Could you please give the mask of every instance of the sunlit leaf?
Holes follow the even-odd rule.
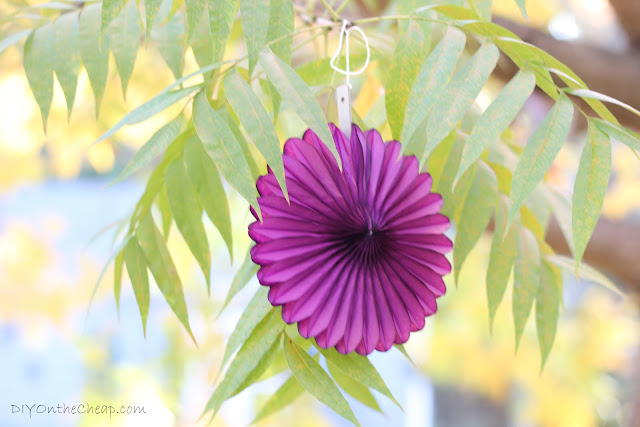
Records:
[[[474,126],[465,146],[459,170],[456,176],[457,181],[472,163],[479,159],[482,154],[491,144],[495,142],[516,117],[533,91],[536,81],[534,73],[522,68],[503,89],[478,120]]]
[[[205,408],[205,413],[211,411],[215,415],[224,401],[231,397],[236,390],[241,386],[258,365],[264,356],[271,348],[274,342],[278,339],[284,328],[285,324],[282,320],[280,310],[274,308],[258,324],[248,337],[235,357],[221,382],[216,388]]]
[[[207,154],[197,135],[187,140],[184,152],[184,157],[186,168],[198,199],[211,221],[220,233],[229,251],[232,260],[232,238],[231,225],[228,201],[217,169],[213,161]]]
[[[454,279],[457,284],[461,269],[467,256],[479,240],[486,228],[490,220],[497,201],[497,180],[495,174],[491,168],[484,163],[480,162],[471,185],[464,202],[459,221],[456,225],[456,235],[453,255],[454,265]]]
[[[318,136],[333,153],[339,165],[342,165],[324,114],[314,95],[310,89],[291,67],[276,56],[267,47],[261,51],[259,56],[260,62],[266,73],[268,78],[283,98],[286,98],[288,103],[293,107],[295,111],[300,117]]]
[[[221,308],[220,313],[223,311],[234,296],[247,285],[251,278],[257,273],[259,266],[252,261],[251,256],[251,248],[249,248],[243,262],[234,276],[229,291]]]
[[[354,424],[360,426],[350,406],[334,382],[319,364],[290,338],[285,335],[284,344],[284,353],[289,367],[296,378],[305,389],[338,414]]]
[[[507,220],[508,204],[508,198],[502,194],[496,210],[495,225],[486,277],[486,283],[489,317],[489,322],[490,330],[492,330],[493,322],[495,315],[504,295],[514,262],[516,258],[518,243],[518,231],[516,222],[511,225],[509,231],[505,234],[505,229]]]
[[[390,391],[384,381],[368,358],[355,353],[344,355],[338,352],[333,348],[325,349],[316,345],[316,347],[328,362],[332,363],[346,375],[356,381],[381,393],[387,397],[400,407],[400,405]]]
[[[542,263],[539,289],[536,298],[536,327],[541,355],[541,370],[543,369],[555,339],[561,301],[560,288],[562,281],[562,273],[558,267],[545,260]]]
[[[100,272],[92,290],[86,312],[88,314],[92,305],[98,289],[107,270],[116,257],[118,257],[124,248],[131,236],[128,236],[115,247],[112,253]]]
[[[0,41],[0,55],[7,49],[11,46],[21,40],[32,32],[31,29],[22,31],[9,35]]]
[[[196,27],[202,18],[205,10],[206,0],[184,0],[185,4],[186,17],[187,27],[187,43],[189,43],[194,33]]]
[[[211,62],[216,62],[222,60],[227,42],[232,28],[238,3],[238,0],[208,0],[209,22],[209,26],[211,29],[211,35],[212,57]]]
[[[494,44],[487,42],[478,49],[471,59],[454,74],[449,83],[439,94],[433,106],[433,111],[429,118],[426,131],[427,143],[425,155],[431,153],[441,141],[456,125],[464,116],[490,76],[499,58],[499,52]]]
[[[251,334],[254,329],[267,314],[273,310],[275,311],[269,302],[267,297],[268,291],[268,287],[260,286],[246,307],[228,341],[222,360],[221,367],[224,367],[237,348],[241,346]]]
[[[412,21],[404,35],[398,42],[394,52],[393,59],[389,65],[389,71],[385,94],[386,110],[389,123],[394,139],[400,139],[405,119],[405,111],[414,83],[427,52],[424,45],[424,35],[419,24]],[[414,124],[419,124],[419,121]]]
[[[198,65],[204,68],[216,62],[213,58],[213,54],[214,52],[210,19],[199,19],[194,31],[192,39],[187,40],[187,43],[190,44],[193,54]],[[209,81],[210,74],[208,71],[204,73],[203,72],[205,81]],[[221,0],[210,0],[210,3],[218,3],[222,4]],[[211,9],[209,9],[209,13],[211,13]],[[221,26],[219,30],[223,30]]]
[[[227,103],[227,107],[222,108],[216,111],[226,122],[238,142],[248,164],[254,181],[257,181],[258,177],[266,173],[266,169],[261,173],[257,165],[251,149],[244,135],[241,131],[238,124],[233,117],[233,113]]]
[[[184,61],[184,43],[183,39],[184,33],[184,29],[183,24],[177,15],[164,24],[156,27],[150,35],[165,62],[171,70],[176,79],[181,78]]]
[[[605,134],[594,124],[590,123],[588,131],[588,139],[583,149],[579,167],[576,176],[573,194],[572,213],[572,227],[575,251],[574,252],[576,271],[598,220],[604,201],[608,185],[611,169],[611,147],[609,137]]]
[[[633,107],[625,103],[607,95],[592,90],[581,88],[575,89],[564,89],[565,93],[580,97],[586,100],[589,99],[593,99],[610,103],[617,105],[638,116],[640,116],[640,111]]]
[[[54,33],[52,24],[48,23],[38,28],[28,37],[24,47],[24,54],[23,63],[26,76],[40,110],[44,129],[46,130],[48,117],[53,96],[53,59],[51,53],[53,51],[54,41],[53,37]]]
[[[535,237],[532,232],[525,228],[520,228],[518,239],[518,248],[515,262],[514,271],[513,306],[513,313],[515,329],[516,349],[517,349],[534,301],[538,292],[540,281],[541,270],[540,261],[540,251]]]
[[[190,179],[185,168],[183,161],[174,161],[167,169],[165,176],[165,186],[172,213],[177,227],[197,261],[205,277],[208,291],[210,286],[211,257],[206,232],[202,220],[202,208],[192,188]]]
[[[584,263],[580,263],[578,270],[578,277],[605,287],[620,295],[625,295],[625,293],[608,278],[597,270],[590,266]],[[546,255],[547,259],[564,270],[572,274],[575,274],[575,264],[574,259],[566,256],[554,254],[556,255]]]
[[[100,37],[96,29],[100,24],[100,20],[101,8],[100,4],[92,4],[84,7],[81,12],[79,20],[78,41],[80,53],[83,65],[87,72],[95,98],[95,104],[96,116],[98,116],[108,74],[109,58],[109,38],[104,38],[100,44]]]
[[[224,86],[227,99],[234,110],[251,141],[259,150],[273,171],[284,193],[286,199],[288,200],[288,193],[286,187],[284,169],[279,139],[272,121],[261,102],[238,72],[234,70],[226,75],[224,82]]]
[[[129,277],[131,281],[134,292],[139,309],[141,317],[143,329],[143,333],[146,337],[146,324],[148,315],[150,300],[150,292],[148,279],[147,266],[141,249],[136,239],[130,239],[124,249],[124,259]]]
[[[106,29],[119,14],[125,5],[127,0],[103,0],[102,3],[101,21],[100,28],[100,40],[104,34]]]
[[[542,179],[552,163],[567,137],[573,115],[573,103],[565,96],[560,96],[556,104],[545,117],[528,141],[521,155],[513,176],[511,191],[508,224],[512,220],[528,196]]]
[[[407,101],[404,122],[402,130],[402,139],[406,144],[410,141],[419,125],[424,121],[438,94],[446,84],[453,71],[464,48],[466,38],[464,33],[454,28],[450,28],[422,65],[414,83]],[[426,141],[424,134],[418,136],[421,140]],[[425,148],[416,154],[421,155]]]
[[[273,393],[269,399],[260,410],[251,424],[252,425],[265,418],[279,411],[292,403],[303,394],[304,389],[292,374],[283,384],[280,388]]]
[[[164,110],[200,88],[199,86],[193,86],[182,89],[180,89],[170,92],[160,93],[151,99],[135,109],[126,115],[117,123],[97,139],[95,143],[102,141],[116,133],[119,129],[126,125],[131,125],[139,123],[147,119]]]
[[[54,35],[54,52],[53,56],[55,73],[59,83],[63,91],[67,105],[68,115],[70,118],[75,98],[78,76],[80,68],[80,54],[78,44],[78,15],[75,13],[68,13],[62,15],[55,21],[53,29]]]
[[[456,132],[452,131],[448,138],[445,138],[442,145],[450,147],[448,150],[441,150],[439,145],[430,157],[428,161],[428,170],[433,173],[434,181],[433,187],[437,193],[442,195],[444,202],[442,212],[446,215],[451,216],[459,206],[454,202],[453,191],[453,182],[462,154],[465,142],[463,138],[457,137]],[[461,184],[462,179],[458,182],[457,186]],[[432,168],[432,164],[437,167]]]
[[[146,37],[148,39],[149,39],[153,25],[163,0],[144,0],[145,12]]]
[[[328,363],[327,366],[332,377],[339,387],[351,396],[366,406],[378,412],[382,413],[380,406],[371,392],[368,388],[345,374],[332,363]]]
[[[249,75],[251,75],[258,60],[259,51],[264,47],[266,42],[269,24],[270,9],[269,0],[239,0],[240,6],[241,20],[244,37],[248,53],[249,65]]]
[[[109,40],[110,48],[115,60],[122,87],[123,96],[126,98],[126,92],[129,80],[133,71],[134,66],[140,41],[140,27],[138,19],[138,10],[135,1],[129,0],[115,20],[111,24],[107,33]]]
[[[293,2],[286,0],[270,0],[270,12],[269,25],[267,35],[267,42],[276,40],[294,31],[294,15]],[[291,61],[291,57],[293,38],[288,37],[278,42],[270,45],[271,51],[288,65]],[[277,117],[280,108],[281,100],[281,96],[271,84],[271,93],[274,116],[274,122]]]
[[[400,351],[400,352],[413,366],[417,366],[413,360],[408,353],[403,344],[394,344],[393,346]],[[398,406],[400,407],[399,403]]]
[[[173,142],[179,133],[184,119],[182,114],[177,117],[159,129],[136,153],[129,163],[125,167],[112,184],[122,181],[150,163],[155,158],[160,154],[164,152],[169,145]]]
[[[257,202],[255,185],[252,179],[250,170],[245,157],[237,141],[226,122],[216,113],[210,105],[204,92],[200,92],[196,97],[193,105],[193,121],[197,132],[208,155],[212,158],[218,169],[225,178],[251,205],[260,216],[260,210]]]
[[[195,344],[196,341],[190,328],[187,309],[181,282],[174,264],[163,238],[155,223],[154,222],[150,212],[149,212],[141,218],[137,232],[137,237],[147,265],[153,276],[158,286],[172,310],[181,322],[192,339]]]

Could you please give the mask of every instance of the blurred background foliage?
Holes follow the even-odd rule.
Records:
[[[113,61],[99,117],[95,120],[94,100],[85,71],[80,74],[75,107],[68,121],[63,93],[56,82],[47,134],[43,133],[38,109],[23,72],[21,48],[11,47],[0,58],[0,359],[0,425],[15,426],[27,424],[26,415],[9,413],[9,404],[94,402],[146,406],[146,416],[35,416],[28,425],[134,426],[140,425],[175,426],[207,425],[199,418],[219,370],[225,342],[257,282],[243,291],[221,318],[216,317],[229,284],[250,242],[246,234],[249,215],[233,217],[234,266],[215,227],[207,224],[213,263],[211,297],[207,296],[203,278],[179,233],[173,232],[168,240],[184,286],[198,348],[187,338],[156,287],[152,287],[147,336],[144,340],[131,285],[124,284],[119,320],[109,285],[100,287],[89,311],[88,306],[93,285],[110,251],[110,236],[104,235],[87,247],[91,237],[103,226],[124,216],[142,191],[145,175],[112,187],[106,185],[158,128],[180,112],[177,104],[139,125],[125,127],[112,138],[95,145],[90,144],[125,114],[173,82],[173,75],[152,43],[140,49],[125,101]],[[377,354],[373,361],[406,410],[406,416],[381,401],[387,419],[356,403],[354,408],[364,425],[508,425],[573,426],[620,425],[630,393],[634,356],[640,346],[640,324],[636,307],[629,301],[606,289],[565,276],[564,303],[554,348],[544,371],[539,372],[539,355],[533,326],[530,321],[517,354],[514,350],[511,311],[503,303],[491,334],[488,327],[484,278],[490,239],[485,237],[472,253],[463,271],[458,290],[449,282],[449,290],[425,330],[413,336],[406,347],[416,367],[393,350],[389,355]],[[530,25],[547,28],[558,36],[583,39],[614,51],[623,38],[606,0],[543,0],[529,3]],[[602,213],[609,218],[636,217],[640,206],[640,170],[636,158],[616,144],[613,155],[613,176]],[[214,426],[245,425],[283,378],[276,375],[227,403],[213,422]],[[261,421],[258,425],[287,426],[347,425],[306,394],[287,409]],[[549,175],[551,184],[564,191],[570,191],[581,151],[576,144],[565,144]],[[369,68],[354,104],[359,116],[373,115],[382,90],[382,69]],[[545,104],[532,99],[513,130],[515,139],[524,139],[545,111]],[[279,135],[300,135],[304,125],[289,112],[277,122]],[[513,0],[493,0],[494,13],[522,22],[519,10]],[[224,57],[238,57],[244,49],[237,20]],[[322,44],[312,43],[294,53],[294,64],[311,60]],[[0,18],[38,2],[0,1]],[[229,191],[232,212],[247,212],[245,200]],[[184,74],[198,69],[190,49],[186,52]],[[2,20],[0,39],[14,31],[12,21]],[[417,370],[422,375],[417,389],[407,385]],[[489,84],[478,100],[494,98]],[[113,283],[109,268],[103,283]],[[578,132],[571,137],[578,142],[585,137]],[[390,47],[382,34],[377,42]],[[388,125],[382,135],[390,138]]]

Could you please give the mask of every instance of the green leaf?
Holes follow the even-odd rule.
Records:
[[[490,220],[496,204],[497,192],[497,179],[495,174],[491,168],[481,161],[478,165],[476,173],[467,195],[460,215],[460,219],[456,226],[456,235],[453,254],[454,266],[454,279],[457,284],[461,269],[467,256],[479,240],[486,228]]]
[[[158,286],[172,310],[181,322],[192,339],[196,344],[196,341],[190,328],[187,309],[181,282],[174,264],[163,238],[152,218],[151,213],[147,212],[141,219],[137,231],[137,237],[148,267],[152,274]]]
[[[221,369],[225,366],[227,362],[238,347],[244,343],[262,319],[266,317],[269,312],[276,311],[269,302],[267,296],[269,288],[264,286],[260,286],[246,307],[230,337],[226,347],[221,365]]]
[[[193,38],[188,40],[197,63],[201,67],[205,67],[211,64],[215,63],[213,56],[212,33],[209,19],[200,19],[195,28]],[[205,82],[208,81],[210,76],[208,72],[204,76]],[[210,3],[221,3],[220,0],[210,0]],[[211,14],[211,9],[209,9],[209,14]]]
[[[229,183],[247,200],[260,216],[260,209],[257,202],[255,187],[247,161],[236,139],[226,123],[211,107],[204,92],[199,92],[195,99],[193,106],[193,121],[197,132],[208,155],[212,158],[218,169]]]
[[[109,258],[104,265],[98,276],[91,293],[86,313],[88,314],[98,289],[107,270],[112,261],[117,257],[118,257],[127,243],[131,236],[127,236],[122,242],[121,241],[113,251]],[[116,302],[119,303],[118,299]]]
[[[32,30],[25,30],[9,35],[0,41],[0,55],[8,48],[16,43],[21,40],[32,32]]]
[[[240,6],[241,20],[244,37],[248,53],[249,65],[249,75],[251,75],[258,60],[259,51],[265,46],[268,31],[270,11],[269,0],[239,0]]]
[[[160,154],[165,151],[170,144],[175,140],[179,133],[184,119],[183,114],[180,115],[162,127],[139,149],[131,160],[114,180],[111,184],[117,183],[129,177],[136,172],[147,165]]]
[[[545,260],[542,263],[540,284],[536,298],[536,326],[541,355],[541,370],[542,372],[555,339],[556,332],[559,315],[559,310],[561,299],[560,288],[562,281],[562,274],[559,268]]]
[[[532,135],[523,150],[513,176],[510,199],[511,203],[509,209],[509,224],[525,200],[543,178],[566,139],[568,135],[573,115],[573,103],[565,96],[561,95],[556,104],[549,112]]]
[[[118,73],[120,77],[123,95],[126,99],[126,91],[134,66],[140,41],[140,27],[138,19],[138,12],[135,0],[129,0],[123,9],[121,14],[111,24],[108,32],[110,48],[115,60]]]
[[[166,242],[168,239],[172,223],[173,217],[166,190],[166,186],[165,188],[158,192],[157,204],[161,214],[162,220],[162,227],[163,235]]]
[[[229,291],[221,308],[220,313],[223,311],[234,296],[247,285],[251,278],[257,273],[259,266],[252,261],[251,254],[251,246],[246,254],[244,261],[234,276]]]
[[[276,358],[280,354],[279,350],[281,346],[281,335],[278,335],[277,339],[273,343],[269,349],[265,353],[259,361],[257,365],[240,385],[232,394],[233,397],[238,394],[253,384],[263,379],[265,374]]]
[[[520,228],[518,240],[518,247],[514,270],[513,311],[515,329],[516,347],[516,352],[534,301],[538,292],[540,281],[541,270],[540,263],[540,252],[537,241],[532,232],[525,228]]]
[[[322,348],[315,344],[316,347],[325,358],[339,369],[346,375],[358,382],[383,394],[391,400],[399,407],[401,407],[390,391],[382,378],[376,369],[367,357],[354,353],[343,355],[333,348],[326,349]]]
[[[296,378],[304,388],[339,415],[358,426],[360,425],[357,420],[350,406],[334,382],[318,363],[301,348],[289,337],[285,335],[284,346],[284,353],[289,367]]]
[[[145,12],[146,35],[146,39],[150,38],[151,31],[162,2],[162,0],[144,0]]]
[[[105,37],[100,44],[100,36],[96,30],[99,25],[100,20],[101,8],[100,4],[92,4],[84,7],[80,15],[79,21],[78,40],[80,53],[83,65],[87,72],[95,98],[95,105],[96,117],[98,116],[103,95],[106,85],[109,63],[109,39]]]
[[[180,89],[170,92],[160,93],[151,99],[135,109],[126,115],[117,123],[96,140],[94,144],[106,139],[113,135],[121,128],[126,125],[133,125],[141,122],[153,116],[179,101],[201,87],[198,86],[193,86],[182,89]]]
[[[284,328],[284,323],[279,309],[272,309],[256,327],[248,337],[232,362],[223,379],[216,389],[205,407],[205,413],[213,410],[213,416],[218,411],[224,401],[231,397],[235,391],[241,386],[259,364],[263,357],[271,348],[273,344],[280,336]]]
[[[452,190],[454,177],[459,165],[465,142],[463,138],[457,136],[455,131],[452,131],[448,137],[434,151],[428,161],[427,169],[433,173],[434,180],[433,187],[437,193],[441,194],[444,201],[442,212],[446,215],[451,216],[459,206],[455,203]],[[462,179],[458,183],[456,187],[460,186]],[[441,146],[449,150],[441,150]]]
[[[590,119],[591,122],[596,124],[599,129],[611,137],[623,143],[634,150],[640,151],[640,134],[619,125],[598,119]]]
[[[526,0],[515,0],[523,16],[527,21],[529,20],[528,15],[526,9]]]
[[[251,171],[251,175],[254,182],[262,175],[263,175],[258,168],[253,154],[243,134],[240,130],[239,126],[234,116],[235,115],[227,103],[226,107],[221,108],[217,112],[226,122],[239,144]]]
[[[35,30],[28,38],[24,47],[24,54],[23,63],[26,76],[35,98],[39,106],[42,119],[43,126],[46,131],[48,117],[53,96],[53,58],[51,54],[53,50],[54,34],[52,23],[48,23]]]
[[[332,377],[339,387],[354,398],[368,407],[378,412],[382,413],[380,406],[371,392],[367,387],[354,380],[345,374],[331,363],[328,363],[327,366]]]
[[[572,208],[572,226],[574,245],[575,268],[577,273],[578,267],[597,222],[603,205],[609,181],[612,163],[611,158],[611,144],[608,136],[604,133],[593,123],[589,123],[588,140],[583,150],[575,180]]]
[[[119,315],[121,288],[122,280],[122,270],[124,259],[124,252],[120,251],[116,257],[114,263],[114,295],[115,297],[117,310]]]
[[[389,71],[385,94],[385,98],[387,115],[393,138],[400,139],[405,119],[405,111],[415,81],[427,52],[424,45],[424,35],[422,29],[418,23],[412,21],[403,37],[398,42],[394,52],[393,59],[389,65]],[[419,124],[421,120],[414,123]]]
[[[211,28],[212,58],[211,62],[216,62],[222,60],[227,42],[234,22],[236,10],[238,6],[238,0],[208,0],[209,18],[209,27]]]
[[[400,351],[400,352],[414,367],[417,366],[413,360],[408,353],[403,344],[394,344],[393,346]],[[402,409],[399,405],[398,403],[398,406]]]
[[[518,241],[518,237],[517,224],[512,224],[509,230],[505,235],[508,207],[508,199],[505,195],[500,195],[500,201],[496,209],[496,216],[495,225],[490,252],[489,262],[486,277],[486,283],[489,317],[489,325],[491,331],[496,312],[504,295],[512,268],[516,258]]]
[[[80,71],[80,54],[78,44],[78,15],[75,13],[67,13],[62,15],[55,21],[53,29],[54,35],[54,52],[53,57],[55,73],[62,89],[65,97],[68,113],[68,117],[70,118],[75,98],[79,71]]]
[[[295,71],[303,80],[308,86],[331,86],[332,77],[337,73],[332,68],[330,64],[331,58],[323,58],[309,61],[296,67]],[[358,68],[359,64],[364,64],[366,58],[366,54],[350,52],[350,63],[352,68]],[[339,64],[344,58],[344,56],[339,56],[335,62]],[[371,61],[376,59],[375,53],[371,53]]]
[[[494,44],[487,42],[481,46],[469,61],[454,74],[446,88],[441,91],[433,107],[433,111],[427,122],[427,145],[425,149],[426,155],[430,154],[437,146],[451,131],[463,117],[489,78],[499,58],[499,51]]]
[[[181,77],[184,64],[184,58],[183,25],[178,16],[175,16],[163,25],[156,27],[150,35],[153,40],[164,61],[171,70],[176,79]]]
[[[203,15],[205,10],[206,0],[184,0],[185,2],[186,17],[187,27],[187,44],[191,41],[195,30]]]
[[[325,144],[333,153],[340,167],[341,163],[331,132],[329,130],[326,119],[322,110],[310,88],[304,82],[291,67],[277,57],[267,47],[261,51],[259,56],[261,64],[268,78],[283,98],[286,98],[288,103],[292,106],[298,115]]]
[[[570,249],[571,254],[575,253],[573,242],[572,219],[572,209],[570,201],[563,195],[552,189],[548,189],[546,196],[547,202],[548,202],[564,236],[566,242]]]
[[[195,195],[183,161],[174,161],[167,169],[165,176],[165,186],[170,206],[176,225],[197,261],[205,277],[208,292],[210,292],[210,281],[211,257],[206,232],[202,220],[202,209]]]
[[[534,72],[524,69],[517,73],[498,95],[475,124],[466,144],[459,169],[456,176],[456,182],[472,163],[478,160],[484,151],[499,138],[504,131],[512,122],[523,107],[526,101],[534,90],[536,81]]]
[[[128,274],[130,278],[140,313],[143,327],[143,333],[146,337],[146,324],[148,315],[150,300],[150,292],[148,278],[147,267],[142,250],[139,245],[136,239],[130,239],[125,247],[123,252]]]
[[[285,175],[279,139],[272,121],[261,102],[236,69],[228,73],[224,80],[224,88],[227,99],[235,112],[251,141],[259,150],[273,171],[283,191],[285,197],[288,201],[288,194],[285,181]]]
[[[280,388],[273,393],[269,399],[260,410],[253,421],[252,420],[251,425],[255,424],[259,421],[279,411],[294,402],[297,398],[301,396],[305,389],[300,384],[293,374],[284,382]]]
[[[294,15],[293,2],[286,0],[270,0],[270,12],[269,25],[267,35],[268,42],[278,39],[293,32],[294,30]],[[286,63],[290,65],[291,59],[293,38],[289,37],[271,45],[272,52]],[[274,122],[276,121],[282,99],[276,89],[270,84],[274,118]]]
[[[199,201],[210,219],[220,233],[228,248],[231,259],[233,261],[232,242],[232,233],[228,201],[217,169],[214,163],[208,155],[198,137],[194,136],[187,141],[184,152],[184,157],[186,166],[190,179]]]
[[[120,13],[125,5],[127,0],[103,0],[102,4],[101,21],[99,37],[102,38],[107,28],[116,18]]]
[[[428,113],[439,93],[446,84],[464,48],[466,39],[464,33],[454,28],[450,28],[423,64],[416,78],[407,101],[404,122],[402,130],[402,139],[406,144],[410,141],[419,125],[428,117]],[[419,135],[420,140],[426,141],[425,135]],[[423,150],[416,154],[421,155]]]
[[[605,287],[619,295],[626,296],[624,292],[609,279],[597,270],[584,263],[580,263],[578,270],[578,278],[582,278]],[[546,258],[559,267],[571,273],[575,273],[575,264],[573,258],[561,255],[547,255]]]

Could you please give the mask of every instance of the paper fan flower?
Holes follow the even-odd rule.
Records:
[[[335,347],[340,353],[347,354],[355,351],[365,356],[374,350],[387,351],[392,345],[406,342],[411,332],[424,328],[425,318],[437,311],[436,299],[447,291],[442,276],[451,271],[451,266],[444,254],[452,249],[452,243],[443,233],[449,226],[449,218],[439,213],[443,203],[441,195],[431,192],[432,179],[428,173],[420,173],[416,156],[400,156],[401,145],[398,141],[383,142],[378,130],[362,131],[354,124],[350,139],[331,123],[331,129],[343,166],[342,172],[333,155],[313,131],[307,130],[302,139],[292,138],[285,143],[283,158],[290,205],[286,200],[272,171],[258,179],[257,186],[263,221],[258,220],[249,226],[249,235],[256,243],[251,252],[252,261],[261,266],[257,274],[260,284],[270,287],[268,297],[273,306],[282,306],[282,317],[288,324],[297,322],[300,334],[306,338],[314,337],[322,348]]]

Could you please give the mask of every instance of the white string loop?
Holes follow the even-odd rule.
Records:
[[[343,19],[343,24],[341,29],[338,48],[331,59],[330,66],[336,71],[346,76],[346,83],[349,88],[351,88],[350,80],[350,76],[362,74],[368,66],[370,59],[370,51],[368,39],[363,31],[358,26],[352,26],[347,29],[348,21]],[[349,34],[354,30],[360,33],[365,43],[366,51],[366,60],[363,66],[358,71],[350,71],[350,51]],[[346,70],[343,70],[334,64],[341,52],[343,47],[343,42],[346,37]]]

